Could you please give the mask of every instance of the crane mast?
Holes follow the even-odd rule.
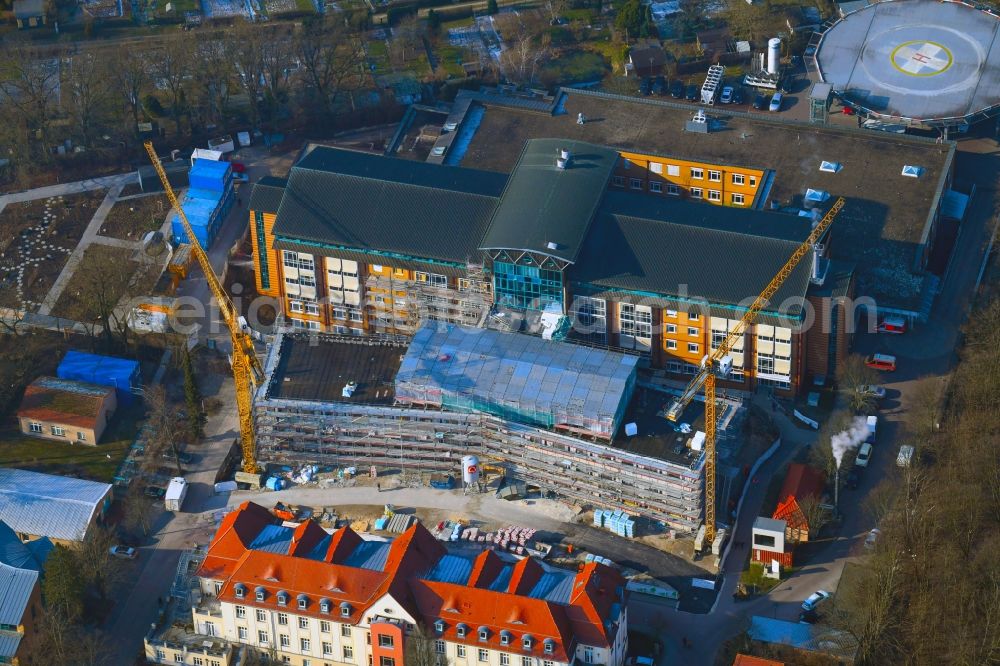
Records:
[[[729,369],[725,359],[750,326],[757,318],[760,312],[831,225],[845,204],[845,198],[839,197],[809,235],[797,248],[744,313],[741,319],[716,350],[705,357],[699,372],[690,382],[679,397],[671,403],[666,411],[666,417],[672,421],[677,421],[687,406],[699,391],[705,389],[705,542],[710,544],[714,541],[716,529],[716,499],[715,495],[716,477],[716,411],[715,386],[717,374],[725,377]]]
[[[254,389],[262,382],[263,370],[256,355],[252,337],[249,329],[212,269],[208,255],[197,240],[193,230],[174,192],[151,141],[146,141],[144,147],[162,184],[171,206],[175,209],[189,240],[192,251],[202,269],[210,290],[218,305],[223,321],[230,332],[232,345],[232,367],[235,386],[243,457],[243,472],[257,473],[255,437],[253,427],[252,402]]]

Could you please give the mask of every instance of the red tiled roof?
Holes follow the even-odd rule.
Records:
[[[820,497],[825,486],[825,475],[818,469],[799,463],[790,463],[784,482],[778,497],[779,502],[785,502],[789,496],[801,500],[807,497]]]
[[[789,496],[786,500],[778,504],[772,516],[773,519],[785,521],[787,528],[794,530],[808,530],[808,523],[806,517],[795,497]]]
[[[40,377],[26,387],[17,415],[19,417],[89,429],[95,428],[105,402],[114,392],[113,388],[48,377]],[[58,386],[79,387],[80,391],[58,388]]]
[[[605,620],[614,619],[614,604],[624,604],[624,579],[607,566],[589,563],[576,575],[567,604],[526,596],[545,572],[537,562],[527,557],[513,566],[506,591],[486,590],[506,565],[493,551],[484,551],[476,560],[468,581],[459,584],[421,579],[448,551],[419,522],[391,542],[382,572],[343,564],[364,540],[348,527],[335,531],[320,559],[315,552],[327,533],[310,521],[295,528],[287,554],[248,549],[263,528],[278,522],[265,508],[247,501],[223,519],[198,575],[224,581],[218,596],[221,600],[256,607],[279,609],[278,592],[288,593],[287,607],[298,613],[320,617],[342,618],[340,603],[350,603],[349,622],[358,623],[371,605],[388,593],[415,618],[422,618],[430,627],[439,619],[446,623],[443,638],[475,647],[488,647],[556,661],[570,661],[576,642],[605,647],[609,642]],[[468,626],[466,638],[458,638],[456,628],[460,622]],[[479,642],[478,627],[489,628],[488,641]],[[297,598],[301,593],[308,598],[306,609],[300,611]],[[322,598],[330,600],[331,608],[326,614],[319,609]],[[522,648],[525,634],[534,638],[530,650]],[[553,640],[553,652],[545,653],[545,639]],[[501,644],[501,631],[509,632],[509,644]],[[264,600],[256,601],[256,589],[264,590]],[[242,585],[243,598],[236,596],[236,585]]]

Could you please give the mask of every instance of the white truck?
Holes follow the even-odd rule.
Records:
[[[178,512],[182,510],[182,506],[188,490],[188,486],[184,477],[174,477],[170,482],[166,491],[165,498],[165,508],[169,511]]]

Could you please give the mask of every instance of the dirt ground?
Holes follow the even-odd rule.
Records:
[[[52,311],[54,315],[85,322],[93,321],[99,314],[95,308],[98,298],[106,298],[116,303],[124,296],[150,294],[160,271],[161,263],[141,263],[133,259],[135,253],[128,249],[94,243],[87,248],[81,261],[75,271],[73,284],[67,287],[60,296]]]
[[[116,202],[108,214],[104,223],[99,231],[99,235],[125,240],[139,241],[147,232],[159,230],[171,205],[163,195],[150,195]]]
[[[39,304],[52,286],[106,194],[106,190],[97,190],[74,195],[61,196],[7,205],[0,215],[0,306],[16,307]]]

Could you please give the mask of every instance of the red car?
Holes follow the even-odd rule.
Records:
[[[244,173],[246,169],[244,164],[240,162],[232,162],[231,165],[233,172],[238,173]]]

